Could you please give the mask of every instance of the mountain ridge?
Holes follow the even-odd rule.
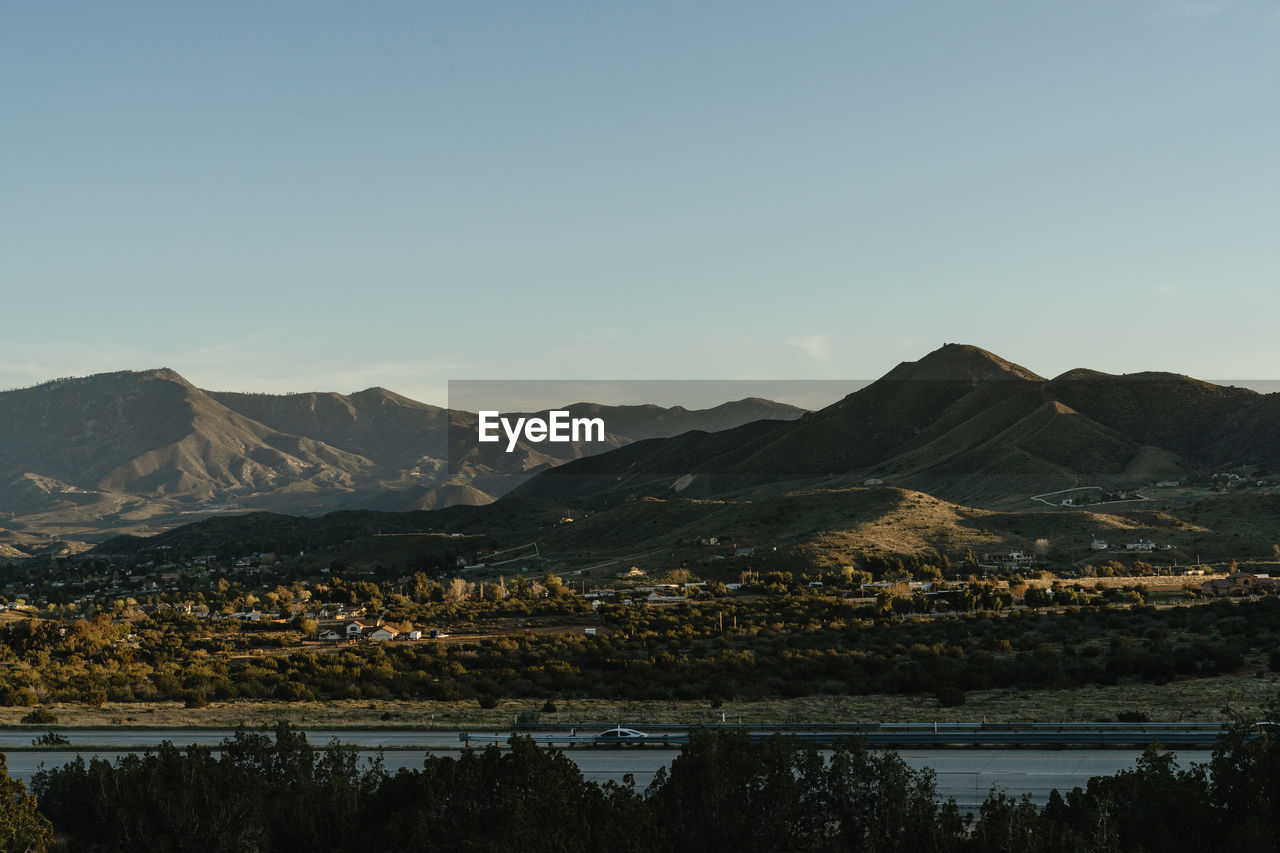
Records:
[[[695,446],[684,436],[638,448],[630,447],[570,463],[539,475],[512,494],[597,507],[636,497],[666,497],[677,493],[709,497],[790,482],[849,487],[867,481],[886,482],[976,506],[999,506],[1041,492],[1075,488],[1096,481],[1119,488],[1179,477],[1211,466],[1246,466],[1269,472],[1280,466],[1280,397],[1159,371],[1115,375],[1078,367],[1049,380],[976,346],[949,343],[914,362],[902,362],[882,377],[825,408],[750,436],[738,427]]]
[[[283,395],[204,391],[168,367],[57,379],[0,394],[0,541],[25,547],[41,541],[96,540],[113,531],[151,532],[189,520],[192,515],[261,510],[308,514],[365,507],[394,511],[488,502],[536,472],[583,455],[630,443],[632,434],[647,437],[759,417],[797,417],[802,410],[780,404],[727,404],[707,410],[653,408],[629,417],[631,425],[590,446],[521,442],[514,453],[475,443],[475,415],[422,403],[376,386],[352,393],[317,392]],[[589,404],[606,414],[619,408]]]

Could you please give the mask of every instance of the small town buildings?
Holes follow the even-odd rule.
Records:
[[[1266,574],[1255,574],[1243,572],[1237,572],[1224,578],[1216,578],[1206,581],[1201,587],[1201,592],[1207,595],[1243,595],[1272,593],[1277,591],[1277,580]]]
[[[354,638],[363,636],[365,632],[375,626],[367,624],[357,620],[346,623],[345,630],[347,638]]]
[[[1034,559],[1031,554],[1018,550],[1012,550],[1006,553],[988,552],[981,554],[980,563],[983,567],[992,567],[1016,568],[1030,566]]]

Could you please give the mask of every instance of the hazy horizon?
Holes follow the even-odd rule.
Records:
[[[766,399],[814,411],[831,404],[875,381],[877,377],[856,379],[642,379],[620,380],[596,379],[455,379],[448,381],[445,396],[434,399],[415,397],[394,387],[370,386],[355,388],[319,388],[260,391],[234,387],[202,388],[206,391],[280,394],[338,393],[348,395],[379,387],[429,405],[475,412],[481,408],[498,408],[507,412],[540,410],[584,403],[620,406],[649,404],[667,407],[706,408],[751,397]],[[1241,387],[1264,394],[1280,392],[1280,379],[1206,379],[1213,384]],[[57,379],[86,377],[49,377],[37,383],[0,389],[0,393],[33,387]],[[491,397],[475,390],[477,386],[493,389]],[[472,386],[460,396],[453,389]],[[169,367],[189,379],[182,371]]]

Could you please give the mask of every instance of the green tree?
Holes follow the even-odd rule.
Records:
[[[12,853],[37,853],[51,849],[54,842],[52,824],[38,809],[36,799],[28,794],[23,781],[9,778],[5,757],[0,753],[0,849]]]

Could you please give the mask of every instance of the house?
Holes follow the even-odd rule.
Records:
[[[353,638],[363,636],[365,632],[375,626],[367,624],[357,620],[354,620],[347,623],[345,627],[345,633],[348,638]]]
[[[1154,550],[1156,546],[1153,540],[1140,539],[1135,542],[1127,543],[1125,547],[1127,551],[1134,552],[1150,552]]]
[[[743,546],[735,549],[734,556],[737,557],[749,557],[753,555],[755,551],[755,548],[751,546]]]
[[[1168,488],[1177,487],[1180,485],[1180,481],[1176,480],[1163,480],[1155,483],[1155,487]]]
[[[384,625],[378,627],[364,635],[368,639],[375,641],[386,641],[393,640],[400,635],[398,631],[389,627]]]
[[[1277,580],[1265,574],[1254,574],[1242,572],[1238,572],[1223,578],[1215,578],[1205,582],[1201,587],[1201,592],[1207,595],[1228,595],[1263,594],[1277,591]]]
[[[1032,555],[1019,550],[1013,550],[1006,553],[990,552],[982,553],[979,565],[1013,568],[1030,566],[1034,559]]]
[[[318,639],[324,641],[338,641],[343,639],[343,635],[332,629],[325,629],[318,634]]]
[[[1094,538],[1090,546],[1092,550],[1104,551],[1108,549],[1108,542],[1104,539]]]

